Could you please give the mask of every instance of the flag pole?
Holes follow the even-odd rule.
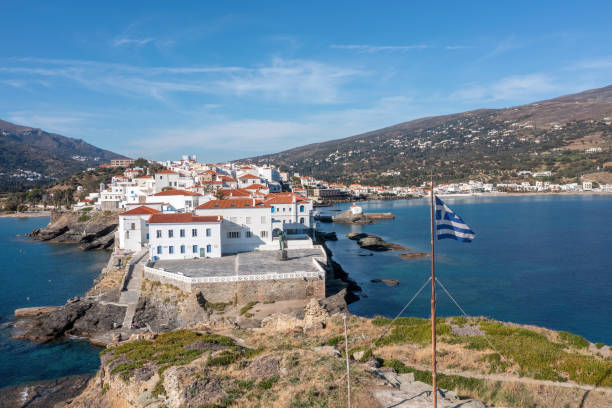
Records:
[[[436,309],[435,286],[435,243],[434,214],[434,191],[433,174],[431,174],[430,209],[431,231],[431,290],[431,316],[432,338],[432,394],[433,408],[437,408],[437,383],[436,360]]]

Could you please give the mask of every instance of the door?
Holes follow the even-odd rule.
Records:
[[[200,248],[200,257],[205,257],[205,250],[204,248]]]

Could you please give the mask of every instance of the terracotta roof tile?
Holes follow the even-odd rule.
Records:
[[[157,210],[146,206],[140,206],[138,207],[137,207],[127,211],[120,214],[118,215],[139,215],[154,214],[158,214],[161,212]]]
[[[200,196],[200,194],[189,191],[178,189],[174,189],[172,190],[168,190],[162,191],[158,193],[153,194],[153,196],[178,196],[182,195],[187,196]]]
[[[216,223],[221,222],[223,217],[218,215],[212,216],[196,216],[191,213],[173,213],[169,214],[152,214],[148,221],[149,224],[164,223]]]
[[[229,209],[236,208],[234,209],[255,208],[263,208],[270,206],[260,201],[255,201],[255,207],[253,204],[253,199],[226,199],[224,200],[212,200],[195,208],[198,209]]]

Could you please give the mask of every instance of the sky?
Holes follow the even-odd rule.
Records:
[[[0,119],[73,137],[124,155],[159,160],[177,159],[184,154],[197,154],[199,161],[219,162],[281,151],[293,147],[358,134],[425,116],[453,113],[480,108],[503,108],[612,84],[612,1],[506,1],[422,2],[400,1],[261,1],[123,2],[2,1],[0,9]]]

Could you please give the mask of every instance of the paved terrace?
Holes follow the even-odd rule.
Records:
[[[321,247],[316,246],[310,249],[293,249],[287,250],[289,260],[283,261],[278,261],[278,251],[261,251],[249,252],[218,258],[178,260],[158,260],[151,265],[152,268],[161,269],[166,272],[179,274],[189,278],[224,277],[245,276],[299,272],[319,272],[312,259],[325,260],[325,255]]]

